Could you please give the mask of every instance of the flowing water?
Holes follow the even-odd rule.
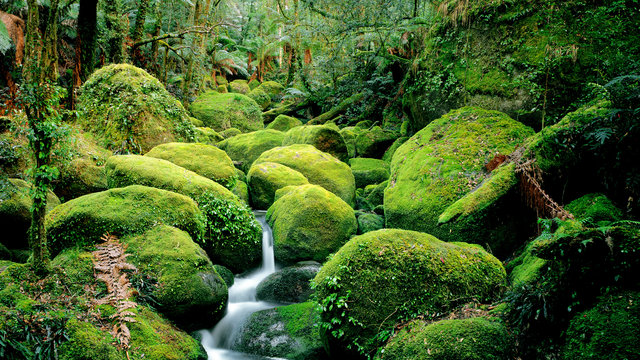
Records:
[[[204,330],[200,331],[203,346],[207,352],[209,360],[231,360],[254,359],[266,359],[264,358],[229,350],[233,344],[248,317],[254,312],[275,307],[277,304],[269,303],[256,300],[256,289],[258,284],[271,273],[275,272],[275,266],[271,228],[266,223],[266,211],[256,211],[255,214],[263,229],[262,247],[263,257],[261,267],[247,274],[235,277],[234,285],[229,288],[229,298],[228,305],[225,315],[212,330]]]

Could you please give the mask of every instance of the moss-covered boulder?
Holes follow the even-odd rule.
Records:
[[[9,249],[24,249],[29,248],[27,233],[31,224],[31,210],[32,204],[31,193],[32,185],[21,179],[10,179],[3,181],[0,178],[0,227],[6,230],[0,240],[1,243]],[[51,212],[51,210],[60,204],[60,199],[50,190],[47,194],[47,212]]]
[[[224,140],[224,137],[213,129],[206,127],[197,127],[196,129],[195,140],[198,142],[207,144],[214,145],[223,140]]]
[[[310,286],[310,280],[314,278],[320,268],[320,264],[313,261],[301,262],[289,267],[286,267],[271,274],[267,277],[257,286],[256,293],[257,300],[279,303],[301,303],[307,301],[313,292]]]
[[[371,213],[364,213],[357,216],[358,228],[358,234],[364,234],[373,231],[379,230],[384,228],[384,222],[385,224],[384,217],[379,215]]]
[[[343,350],[361,347],[365,353],[372,354],[381,345],[378,333],[393,328],[396,323],[415,314],[432,314],[445,312],[462,303],[469,301],[490,301],[500,294],[505,284],[506,274],[501,262],[477,245],[443,242],[428,234],[396,229],[383,229],[354,237],[335,254],[321,269],[314,280],[316,287],[316,294],[323,309],[322,320],[329,326],[326,335],[330,344],[331,355],[337,356]],[[332,334],[341,334],[337,340]]]
[[[634,292],[626,292],[626,293],[603,296],[594,307],[575,316],[571,321],[566,334],[566,344],[562,355],[562,359],[609,359],[613,360],[634,359],[640,358],[640,344],[638,340],[640,333],[640,293]]]
[[[565,210],[573,214],[578,219],[587,220],[596,225],[606,225],[624,218],[622,211],[613,204],[605,195],[597,193],[584,195],[565,206]]]
[[[373,206],[379,206],[383,205],[384,197],[384,192],[388,185],[388,181],[385,181],[381,183],[376,185],[367,195],[366,193],[366,198],[367,202]]]
[[[506,264],[505,266],[509,274],[510,283],[515,287],[533,283],[539,280],[539,276],[543,273],[543,269],[548,261],[537,256],[534,252],[536,241],[531,241],[520,254]]]
[[[214,181],[229,189],[233,188],[237,178],[234,165],[231,159],[224,151],[214,146],[198,143],[167,143],[155,147],[145,154],[145,156],[166,160]]]
[[[271,97],[272,101],[277,101],[281,94],[284,90],[284,86],[279,83],[275,81],[265,81],[257,87],[257,89],[261,89]]]
[[[60,178],[56,181],[54,190],[59,195],[66,200],[74,198],[91,193],[107,190],[107,180],[104,166],[97,166],[94,161],[84,157],[71,160],[62,170],[60,174]]]
[[[221,265],[215,264],[214,267],[216,271],[221,277],[227,286],[227,288],[230,288],[234,283],[234,274],[227,268]]]
[[[248,186],[246,182],[237,180],[233,188],[231,189],[232,193],[238,197],[244,204],[249,205],[250,203],[250,198]]]
[[[234,137],[242,133],[239,129],[235,128],[230,128],[220,132],[220,135],[224,138],[222,139],[226,139]]]
[[[228,88],[231,93],[237,93],[245,95],[250,91],[250,89],[246,80],[238,79],[232,81],[228,84]]]
[[[192,238],[197,239],[202,238],[205,227],[205,219],[197,205],[191,198],[174,192],[138,185],[123,187],[83,196],[67,202],[56,207],[47,215],[46,226],[51,253],[56,254],[62,249],[77,245],[81,246],[92,245],[98,242],[103,234],[110,233],[119,236],[142,233],[154,226],[162,224],[176,227],[187,232]]]
[[[203,121],[206,127],[209,127],[217,131],[222,131],[231,128],[236,128],[243,132],[248,132],[258,130],[263,128],[262,112],[260,106],[252,99],[244,95],[235,93],[220,94],[216,91],[208,91],[201,95],[192,103],[190,108],[193,115],[197,118]]]
[[[248,84],[250,89],[253,90],[260,86],[260,81],[256,79],[253,79],[248,82]]]
[[[385,152],[394,141],[398,138],[398,134],[396,132],[385,130],[378,126],[375,126],[369,130],[363,131],[357,135],[355,140],[356,154],[361,157],[377,158],[378,159],[382,158]]]
[[[148,276],[157,285],[149,295],[155,300],[157,309],[171,320],[183,328],[194,330],[208,327],[221,317],[225,310],[228,296],[226,284],[214,268],[206,253],[196,244],[186,232],[173,227],[163,225],[157,226],[142,234],[123,237],[120,241],[127,245],[127,252],[131,254],[128,259],[138,270],[144,276]]]
[[[263,111],[267,109],[271,104],[271,97],[262,89],[254,89],[247,93],[247,96],[255,101],[260,107]]]
[[[189,118],[188,114],[179,101],[172,97],[161,83],[142,69],[126,64],[112,64],[95,71],[79,90],[77,109],[79,113],[79,123],[85,130],[94,134],[103,147],[118,152],[144,153],[156,145],[174,141],[190,141],[194,139],[195,129]]]
[[[218,146],[228,154],[233,161],[240,163],[240,167],[243,171],[247,172],[250,168],[253,162],[265,151],[281,146],[285,136],[282,132],[275,130],[261,130],[245,134],[238,135],[220,142]]]
[[[528,226],[522,226],[523,219],[527,218],[517,206],[520,202],[515,192],[516,178],[513,164],[504,165],[489,173],[485,166],[499,154],[510,155],[523,140],[534,132],[529,128],[496,111],[487,111],[479,108],[467,107],[453,111],[430,124],[398,148],[391,163],[391,177],[384,195],[384,208],[387,226],[427,232],[447,241],[466,241],[490,246],[494,253],[504,255],[510,251],[514,243],[527,236]]]
[[[330,154],[344,162],[348,161],[349,156],[345,142],[340,133],[336,128],[330,126],[320,125],[304,125],[295,127],[287,131],[282,145],[285,146],[296,144],[309,144],[314,146],[319,150]]]
[[[396,150],[410,138],[408,137],[400,137],[393,142],[385,152],[382,158],[385,161],[390,163]]]
[[[390,175],[389,170],[389,164],[382,160],[370,158],[353,158],[348,161],[354,176],[357,188],[363,188],[368,185],[378,184],[388,180]]]
[[[290,185],[304,185],[309,183],[306,177],[299,172],[281,164],[269,162],[263,162],[252,166],[247,175],[247,180],[249,188],[251,205],[255,209],[268,209],[272,204],[277,190]]]
[[[319,318],[314,303],[308,302],[307,303],[297,304],[259,311],[251,315],[245,324],[233,349],[239,351],[257,355],[295,360],[319,360],[327,358],[323,348],[317,325]]]
[[[295,127],[303,125],[302,121],[294,117],[289,116],[281,114],[276,117],[273,121],[266,126],[266,129],[271,129],[285,132]]]
[[[270,162],[278,163],[289,167],[299,172],[305,176],[311,184],[319,185],[339,196],[343,200],[350,205],[354,204],[355,188],[355,180],[349,166],[331,155],[323,152],[310,145],[299,144],[275,148],[265,152],[255,161],[255,164]]]
[[[438,360],[502,360],[515,358],[515,340],[503,322],[496,318],[475,317],[477,318],[443,320],[432,323],[422,320],[415,320],[406,325],[395,335],[391,339],[377,355],[375,359]]]
[[[267,212],[267,219],[273,231],[275,258],[282,263],[291,264],[303,260],[312,260],[323,262],[329,254],[340,248],[357,231],[357,224],[353,209],[345,202],[334,194],[317,185],[304,185],[293,187],[287,187],[287,192],[276,200]]]
[[[350,159],[356,156],[356,142],[357,136],[366,131],[366,130],[358,127],[348,126],[350,127],[345,127],[340,130],[340,133],[345,141],[345,142]]]

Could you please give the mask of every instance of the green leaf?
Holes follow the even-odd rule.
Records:
[[[0,53],[5,54],[10,49],[12,45],[12,41],[7,29],[3,22],[0,22]]]

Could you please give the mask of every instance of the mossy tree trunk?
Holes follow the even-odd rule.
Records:
[[[147,13],[150,5],[150,0],[140,0],[135,21],[135,26],[132,33],[133,45],[142,40]],[[131,52],[131,56],[133,61],[136,66],[142,66],[143,62],[142,53],[140,46],[132,47]]]
[[[75,91],[88,77],[94,70],[96,49],[97,10],[98,0],[81,0],[79,10],[77,32],[75,47],[75,64],[73,74],[73,81],[72,88],[70,92],[70,103],[73,109],[75,98]]]
[[[123,9],[122,0],[110,0],[105,2],[105,22],[108,34],[107,35],[107,41],[106,50],[109,61],[113,63],[121,63],[125,60],[124,43],[124,39],[127,34],[126,27],[122,18]]]

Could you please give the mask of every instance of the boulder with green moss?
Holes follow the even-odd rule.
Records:
[[[233,349],[239,351],[262,356],[295,360],[318,360],[327,359],[321,340],[318,327],[316,325],[319,319],[314,303],[309,302],[300,304],[289,305],[261,311],[252,314],[242,328],[238,341],[234,344]]]
[[[350,159],[356,156],[356,140],[358,136],[365,131],[365,129],[349,126],[350,127],[345,127],[340,130],[340,133],[345,141],[345,142]]]
[[[250,89],[246,80],[238,79],[232,81],[228,84],[228,88],[231,93],[237,93],[245,95],[250,91]]]
[[[249,191],[247,183],[243,181],[242,181],[237,180],[233,188],[231,190],[233,194],[237,196],[240,200],[242,200],[244,204],[249,205],[250,203]]]
[[[366,200],[373,206],[381,206],[383,205],[384,197],[384,192],[388,185],[388,181],[385,181],[375,186],[370,193],[366,194]]]
[[[248,82],[248,84],[250,89],[253,90],[260,86],[260,81],[256,79],[253,79]]]
[[[224,186],[228,189],[233,189],[237,178],[234,165],[231,159],[224,151],[214,146],[198,143],[167,143],[155,147],[148,152],[144,156],[166,160],[214,181]]]
[[[272,101],[276,101],[284,90],[284,86],[277,82],[273,81],[265,81],[257,87],[257,89],[261,89],[271,97]]]
[[[97,166],[94,161],[84,157],[74,159],[67,163],[63,170],[61,171],[60,178],[56,181],[54,189],[58,195],[67,200],[91,193],[107,190],[107,180],[104,166]]]
[[[223,280],[227,286],[227,288],[229,288],[233,285],[235,280],[233,272],[226,267],[221,265],[216,264],[215,263],[214,268]]]
[[[407,137],[400,137],[393,142],[385,152],[383,156],[382,155],[382,160],[386,161],[387,162],[391,162],[391,161],[396,150],[410,138]]]
[[[384,217],[376,214],[370,213],[364,213],[357,216],[358,228],[358,234],[364,234],[373,231],[379,230],[384,228]]]
[[[28,238],[27,234],[31,223],[31,212],[32,202],[31,193],[32,185],[21,179],[10,179],[3,181],[0,178],[0,225],[5,231],[0,240],[0,242],[9,249],[24,249],[29,248]],[[61,203],[58,197],[52,192],[48,190],[47,197],[47,212],[51,212],[51,210]]]
[[[597,193],[593,193],[582,196],[565,206],[565,210],[573,214],[576,218],[589,221],[595,225],[606,225],[624,219],[623,212],[612,203],[605,195]]]
[[[313,261],[304,261],[277,271],[271,274],[258,284],[256,291],[256,298],[261,301],[280,303],[299,303],[308,301],[313,292],[310,286],[310,280],[314,278],[320,268],[320,264]]]
[[[256,209],[268,209],[272,204],[277,190],[286,186],[295,185],[304,185],[309,183],[306,177],[299,172],[281,164],[269,162],[263,162],[252,166],[247,175],[247,180],[249,188],[251,205]]]
[[[511,284],[515,287],[527,284],[533,284],[534,282],[539,280],[540,275],[542,275],[544,268],[548,261],[537,256],[534,251],[536,245],[536,241],[531,241],[520,254],[506,264],[505,267],[509,273],[509,279]]]
[[[188,114],[179,101],[172,97],[159,81],[142,69],[126,64],[112,64],[95,71],[79,90],[77,109],[79,113],[79,124],[87,131],[95,134],[101,145],[116,152],[144,153],[156,145],[167,142],[194,140],[195,128],[191,122]]]
[[[208,91],[201,95],[192,103],[190,108],[193,115],[204,123],[206,127],[209,127],[217,131],[222,131],[231,128],[236,128],[243,132],[248,132],[258,130],[263,128],[262,112],[260,106],[252,99],[244,95],[235,93],[220,94],[216,91]]]
[[[375,126],[369,130],[361,132],[356,138],[355,142],[356,154],[362,157],[376,158],[380,159],[392,143],[398,138],[398,134],[396,132],[385,130],[378,126]]]
[[[323,309],[321,320],[329,326],[326,333],[332,357],[343,351],[360,347],[366,353],[373,353],[382,343],[377,336],[381,330],[390,328],[400,321],[415,314],[431,314],[447,312],[456,306],[469,301],[490,302],[500,295],[506,281],[506,274],[501,262],[477,245],[462,243],[443,242],[428,234],[396,229],[383,229],[354,237],[337,252],[321,269],[314,280],[318,300]],[[337,340],[332,334],[341,334]]]
[[[127,245],[127,253],[132,254],[126,259],[136,267],[142,276],[149,276],[157,285],[149,295],[155,300],[157,309],[168,318],[183,328],[193,330],[208,327],[221,317],[226,307],[228,294],[226,284],[214,268],[206,253],[196,244],[186,232],[173,227],[162,225],[153,228],[140,235],[134,235],[123,237],[120,241]]]
[[[509,154],[533,132],[527,127],[496,111],[487,111],[479,108],[467,107],[453,111],[430,124],[398,148],[391,163],[391,176],[384,197],[384,208],[387,226],[426,232],[447,241],[466,241],[490,246],[494,253],[504,255],[512,250],[513,244],[528,236],[528,226],[522,226],[523,219],[527,219],[527,213],[519,206],[520,202],[515,190],[516,180],[514,164],[505,164],[489,173],[485,166],[499,154]]]
[[[295,127],[303,125],[302,121],[294,117],[281,114],[276,117],[273,121],[266,126],[266,129],[272,129],[285,132]]]
[[[309,144],[314,146],[319,150],[330,154],[345,163],[349,157],[345,141],[339,131],[334,127],[322,125],[304,125],[295,127],[287,131],[282,145],[285,146],[296,144]]]
[[[207,144],[214,145],[223,140],[224,140],[224,137],[213,129],[206,127],[197,127],[196,129],[195,140],[198,142]]]
[[[173,192],[160,189],[137,185],[122,188],[118,188],[79,197],[56,207],[47,215],[46,226],[50,248],[53,254],[57,254],[60,250],[73,246],[89,246],[98,242],[103,234],[110,233],[119,236],[142,233],[154,226],[162,224],[176,227],[187,232],[194,239],[200,239],[203,235],[205,227],[205,219],[196,202],[186,196]]]
[[[345,202],[334,194],[317,185],[304,185],[300,186],[290,186],[278,191],[288,190],[278,198],[268,210],[267,219],[273,231],[275,254],[276,260],[286,264],[291,264],[303,260],[312,260],[323,262],[329,254],[340,248],[357,231],[357,224],[353,209]]]
[[[396,333],[378,354],[375,359],[438,360],[502,360],[515,358],[515,340],[504,323],[497,318],[474,317],[476,318],[444,320],[433,322],[421,320],[413,320]]]
[[[241,164],[240,167],[243,171],[247,172],[250,168],[252,164],[262,153],[266,151],[282,145],[285,134],[276,130],[260,130],[254,132],[238,135],[220,142],[218,146],[228,154],[232,160]]]
[[[368,185],[378,184],[388,180],[390,175],[389,170],[389,164],[382,160],[370,158],[353,158],[348,161],[354,176],[357,188],[363,188]]]
[[[328,153],[324,153],[311,145],[298,144],[284,147],[275,148],[265,152],[254,162],[257,164],[268,162],[279,163],[299,172],[307,178],[309,183],[319,185],[339,196],[343,200],[350,205],[354,205],[355,187],[355,180],[349,166]]]
[[[222,139],[226,139],[234,137],[242,133],[243,132],[236,128],[230,128],[220,132],[220,135],[224,138]]]
[[[247,96],[252,99],[259,105],[262,110],[263,111],[267,109],[271,104],[271,97],[262,89],[257,88],[252,90],[247,93]]]

